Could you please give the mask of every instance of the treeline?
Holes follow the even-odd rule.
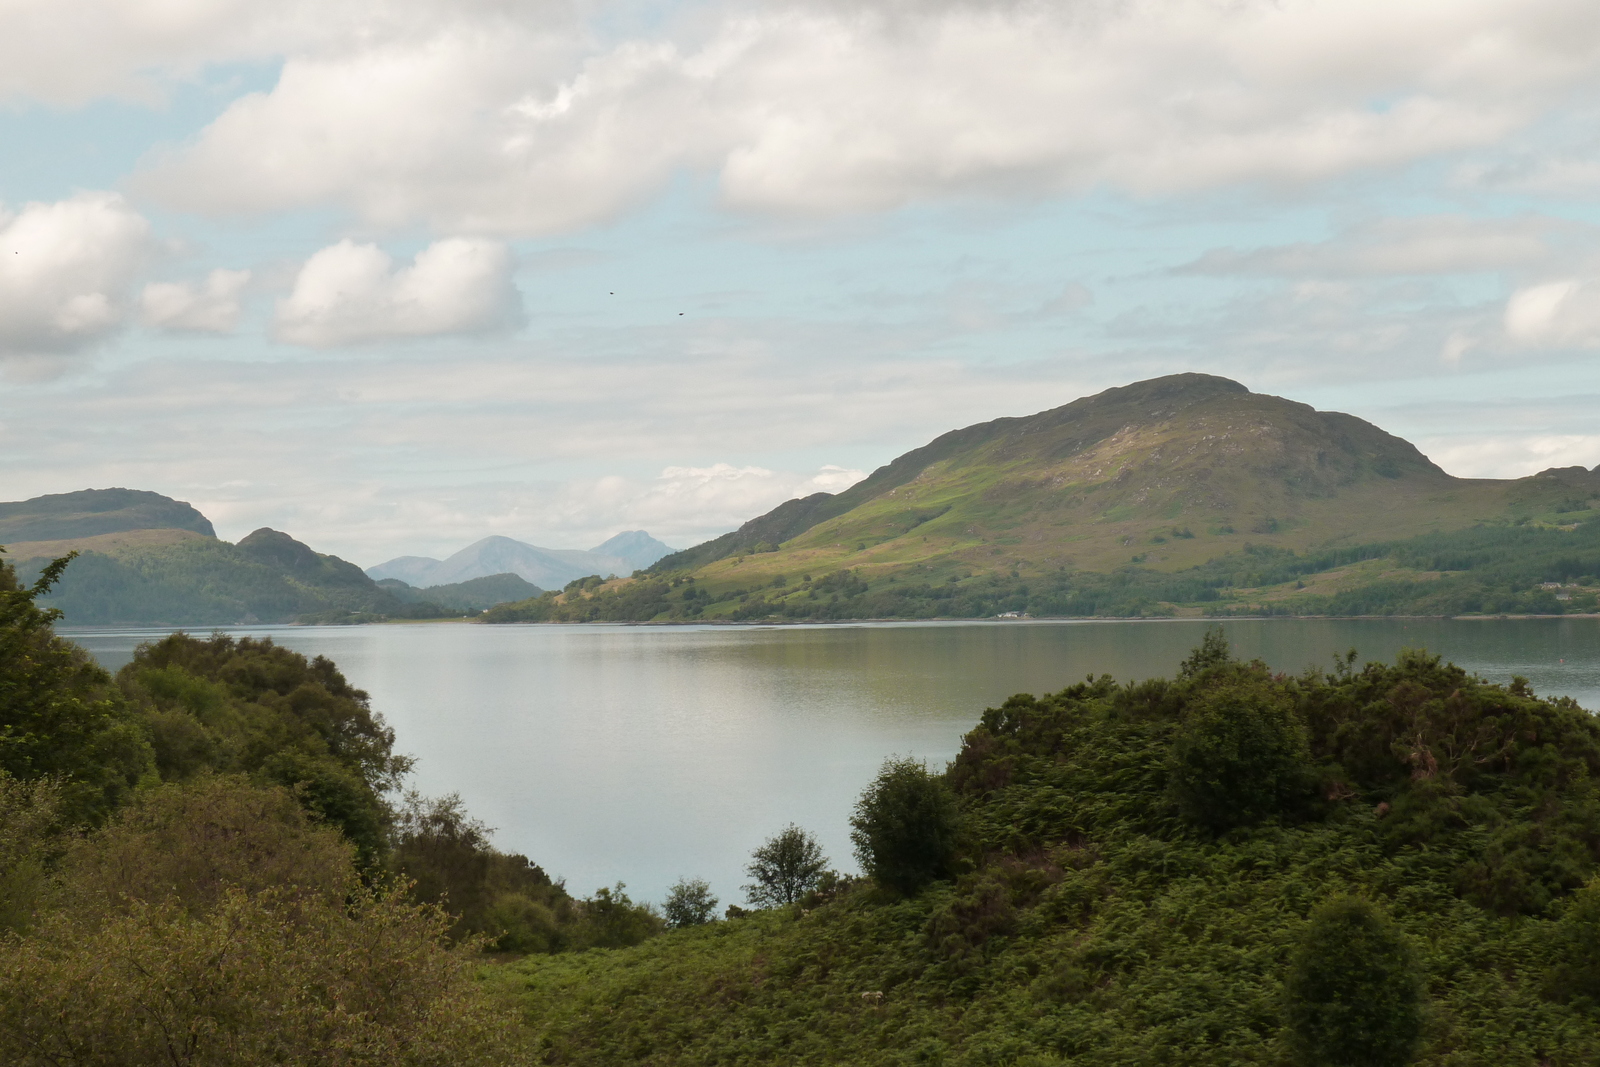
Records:
[[[481,952],[544,953],[633,944],[666,928],[656,909],[631,902],[621,885],[580,900],[525,857],[495,850],[489,829],[467,815],[457,797],[427,799],[399,790],[411,760],[394,752],[394,732],[327,658],[308,658],[261,639],[175,634],[141,648],[114,677],[52,631],[58,615],[37,603],[68,564],[60,559],[25,588],[9,567],[0,567],[0,1061],[8,1063],[494,1063],[508,1056],[518,1028],[484,997],[473,976]]]
[[[490,622],[845,620],[875,618],[983,618],[1009,613],[1073,617],[1139,617],[1171,614],[1177,606],[1198,606],[1210,614],[1444,615],[1463,614],[1558,614],[1596,611],[1600,586],[1600,526],[1580,526],[1572,530],[1529,526],[1488,526],[1404,540],[1299,553],[1257,545],[1179,572],[1162,572],[1132,563],[1107,574],[1063,569],[1043,575],[952,574],[936,582],[902,574],[868,579],[858,570],[845,569],[822,575],[781,576],[753,587],[708,589],[689,574],[647,577],[609,588],[597,577],[572,582],[560,593],[495,607],[483,617]],[[1346,565],[1381,559],[1408,570],[1446,573],[1435,579],[1377,580],[1328,597],[1290,591],[1266,602],[1245,591],[1284,586]],[[1571,584],[1572,588],[1543,589],[1545,583]]]
[[[1021,695],[985,712],[944,774],[892,760],[856,806],[854,839],[869,882],[596,959],[530,958],[507,967],[496,983],[518,996],[546,1063],[1065,1064],[1086,1067],[1157,1063],[1378,1067],[1517,1064],[1575,1067],[1600,1061],[1600,729],[1594,717],[1568,699],[1537,699],[1522,680],[1494,686],[1419,651],[1357,669],[1352,652],[1331,671],[1288,677],[1236,659],[1215,630],[1173,678],[1121,684],[1102,676],[1041,697]]]

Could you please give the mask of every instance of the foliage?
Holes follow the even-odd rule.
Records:
[[[48,884],[48,864],[59,849],[61,836],[59,787],[48,778],[22,782],[0,770],[0,939],[8,932],[24,932],[31,924],[36,911],[45,896]]]
[[[241,773],[291,788],[308,810],[340,829],[357,846],[362,865],[375,864],[383,852],[389,811],[384,798],[410,766],[409,758],[393,754],[393,733],[371,708],[367,694],[349,685],[331,661],[319,656],[311,660],[265,639],[219,635],[203,640],[180,632],[139,648],[116,682],[148,723],[162,780],[181,781],[203,772]]]
[[[711,921],[715,918],[718,899],[711,893],[709,884],[701,879],[681,879],[670,888],[663,906],[664,917],[669,927],[673,929],[702,925]]]
[[[1559,1000],[1575,1002],[1600,1015],[1600,878],[1592,880],[1573,895],[1551,934],[1551,944],[1556,961],[1547,983],[1547,990]]]
[[[1420,984],[1413,955],[1404,939],[1376,906],[1361,898],[1343,896],[1316,907],[1290,957],[1285,989],[1289,1039],[1305,1067],[1402,1067],[1411,1060],[1421,1037]]]
[[[793,903],[817,887],[828,862],[814,836],[793,823],[754,850],[747,873],[754,881],[744,887],[749,902],[757,907],[773,907]]]
[[[955,871],[960,818],[955,799],[942,779],[930,773],[924,764],[907,758],[888,759],[858,801],[851,820],[856,856],[864,871],[881,885],[903,894],[914,894],[933,881],[950,877]]]
[[[314,825],[285,789],[256,786],[239,777],[202,776],[145,793],[103,828],[70,844],[26,936],[0,941],[0,1061],[10,1064],[268,1064],[284,1062],[438,1064],[503,1062],[512,1028],[479,994],[472,977],[471,946],[452,950],[443,935],[451,920],[436,909],[407,901],[403,888],[374,890],[359,879],[350,847],[334,829]]]
[[[1121,684],[1101,676],[1045,696],[1018,696],[984,713],[944,778],[964,806],[963,871],[908,897],[858,887],[736,919],[672,932],[620,953],[529,958],[493,971],[493,982],[523,1007],[542,1064],[1009,1064],[1117,1067],[1166,1062],[1212,1067],[1285,1064],[1289,1046],[1285,983],[1309,913],[1332,896],[1356,896],[1386,908],[1428,988],[1428,1025],[1417,1059],[1430,1067],[1577,1066],[1600,1061],[1594,1001],[1561,989],[1593,963],[1598,895],[1582,887],[1600,872],[1600,724],[1568,699],[1537,700],[1523,686],[1495,687],[1418,651],[1394,662],[1282,678],[1258,663],[1208,662],[1186,676]],[[1170,790],[1174,744],[1189,713],[1232,692],[1282,699],[1299,717],[1319,788],[1314,804],[1218,835],[1183,818]]]
[[[103,828],[70,844],[57,868],[62,890],[75,908],[118,912],[134,902],[169,905],[191,915],[212,911],[232,889],[255,893],[272,890],[334,902],[344,899],[350,889],[354,850],[337,829],[315,823],[285,787],[252,785],[245,777],[203,774],[182,783],[165,785],[142,791]]]
[[[49,563],[31,587],[20,586],[11,567],[0,560],[0,772],[24,780],[49,777],[56,781],[64,817],[76,821],[98,821],[151,772],[151,750],[138,723],[107,676],[82,649],[55,636],[51,627],[60,614],[36,603],[60,578],[72,556]]]
[[[1271,816],[1291,812],[1308,800],[1312,779],[1306,730],[1289,696],[1269,684],[1252,687],[1230,685],[1191,702],[1174,737],[1170,778],[1172,792],[1180,812],[1197,824],[1219,832]]]

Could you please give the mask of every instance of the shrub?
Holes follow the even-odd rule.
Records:
[[[1547,990],[1554,999],[1563,1000],[1586,999],[1592,1007],[1600,1005],[1600,878],[1596,878],[1578,891],[1563,912],[1553,932],[1555,964],[1547,982]]]
[[[36,603],[62,575],[72,556],[53,561],[30,587],[19,586],[12,567],[0,559],[0,771],[23,781],[49,777],[56,781],[61,815],[70,821],[99,822],[152,771],[151,751],[142,729],[105,672],[95,665],[83,649],[54,635],[53,624],[61,612],[39,608]]]
[[[355,886],[348,901],[315,901],[229,888],[212,911],[194,915],[175,903],[135,904],[122,913],[63,913],[43,921],[32,937],[0,945],[0,1060],[14,1067],[40,1067],[65,1063],[152,1067],[182,1063],[197,1067],[311,1063],[340,1067],[377,1063],[423,1067],[505,1064],[516,1022],[492,1009],[473,980],[474,962],[466,951],[449,949],[442,938],[449,919],[433,909]]]
[[[941,779],[929,773],[924,764],[907,758],[886,760],[877,777],[858,800],[851,822],[856,856],[865,871],[882,885],[905,894],[913,895],[928,883],[952,876],[960,818],[955,798]]]
[[[169,904],[185,912],[200,913],[215,907],[230,888],[253,892],[271,889],[290,895],[308,894],[329,901],[342,900],[355,884],[354,851],[334,828],[314,824],[287,789],[254,785],[241,776],[203,776],[185,783],[163,786],[140,795],[101,830],[74,843],[62,861],[60,876],[73,907],[121,909],[131,903]]]
[[[680,928],[705,924],[715,917],[718,899],[711,893],[709,883],[700,879],[681,879],[670,890],[662,908],[669,927]]]
[[[754,851],[747,872],[755,881],[744,887],[749,902],[758,907],[771,907],[792,903],[817,886],[828,862],[814,836],[792,824]]]
[[[1314,910],[1293,952],[1286,983],[1287,1017],[1291,1044],[1306,1067],[1400,1067],[1411,1060],[1421,1035],[1421,984],[1411,950],[1383,913],[1367,900],[1339,896]]]
[[[1172,795],[1184,817],[1218,832],[1295,809],[1307,799],[1312,781],[1307,731],[1286,694],[1261,685],[1240,684],[1214,691],[1188,708],[1173,743],[1170,776]]]

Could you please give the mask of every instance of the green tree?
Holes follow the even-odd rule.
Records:
[[[387,799],[412,761],[393,752],[394,734],[370,705],[368,694],[350,685],[331,661],[321,656],[311,659],[263,639],[218,634],[203,640],[179,632],[137,650],[133,660],[118,673],[117,683],[146,720],[153,740],[156,763],[164,780],[183,780],[201,772],[243,773],[258,781],[282,785],[294,791],[309,811],[341,830],[357,848],[360,865],[374,867],[384,852],[391,813]]]
[[[1600,1006],[1600,878],[1595,878],[1575,893],[1563,911],[1553,933],[1554,964],[1547,982],[1548,990],[1555,1000],[1585,999],[1593,1006]]]
[[[884,763],[873,783],[862,793],[851,820],[855,854],[863,869],[880,884],[910,896],[929,883],[953,875],[960,821],[956,799],[940,777],[931,774],[923,763],[907,758],[892,758]]]
[[[1416,963],[1407,943],[1380,909],[1366,900],[1339,896],[1314,909],[1292,953],[1285,987],[1290,1041],[1304,1067],[1401,1067],[1412,1059],[1421,1037],[1421,983]]]
[[[709,883],[700,879],[681,879],[670,888],[663,906],[664,917],[671,928],[680,928],[706,924],[714,918],[719,900],[711,893]]]
[[[749,902],[758,907],[772,907],[792,903],[817,886],[828,861],[814,836],[793,823],[752,852],[752,861],[745,871],[755,880],[744,887]]]
[[[1307,799],[1312,783],[1308,734],[1288,695],[1267,685],[1246,683],[1224,687],[1205,695],[1188,707],[1174,739],[1169,782],[1180,811],[1191,821],[1216,831],[1254,823],[1265,817],[1294,810]]]
[[[22,781],[50,777],[58,784],[61,817],[68,821],[99,822],[153,771],[150,746],[142,729],[105,672],[95,665],[83,649],[54,635],[53,626],[61,612],[40,608],[36,603],[60,578],[74,556],[70,555],[50,563],[30,587],[19,586],[12,566],[0,561],[0,771]]]

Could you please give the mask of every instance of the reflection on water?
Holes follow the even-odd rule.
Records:
[[[1169,674],[1200,638],[1205,622],[879,623],[786,627],[480,626],[453,624],[389,626],[251,628],[301,652],[326,655],[371,696],[398,734],[397,749],[419,757],[415,785],[426,793],[461,792],[473,812],[497,828],[499,847],[526,853],[581,894],[622,879],[637,898],[658,900],[679,875],[707,877],[726,903],[741,899],[742,868],[752,848],[791,820],[819,834],[836,866],[851,868],[847,819],[856,795],[890,753],[946,761],[981,711],[1017,691],[1052,691],[1094,672],[1129,679]],[[1600,618],[1520,620],[1247,620],[1222,624],[1237,652],[1287,672],[1331,664],[1333,655],[1354,646],[1363,660],[1390,659],[1403,647],[1424,647],[1498,682],[1525,675],[1540,694],[1566,694],[1600,708]],[[136,644],[166,631],[64,631],[113,669],[128,661]]]

